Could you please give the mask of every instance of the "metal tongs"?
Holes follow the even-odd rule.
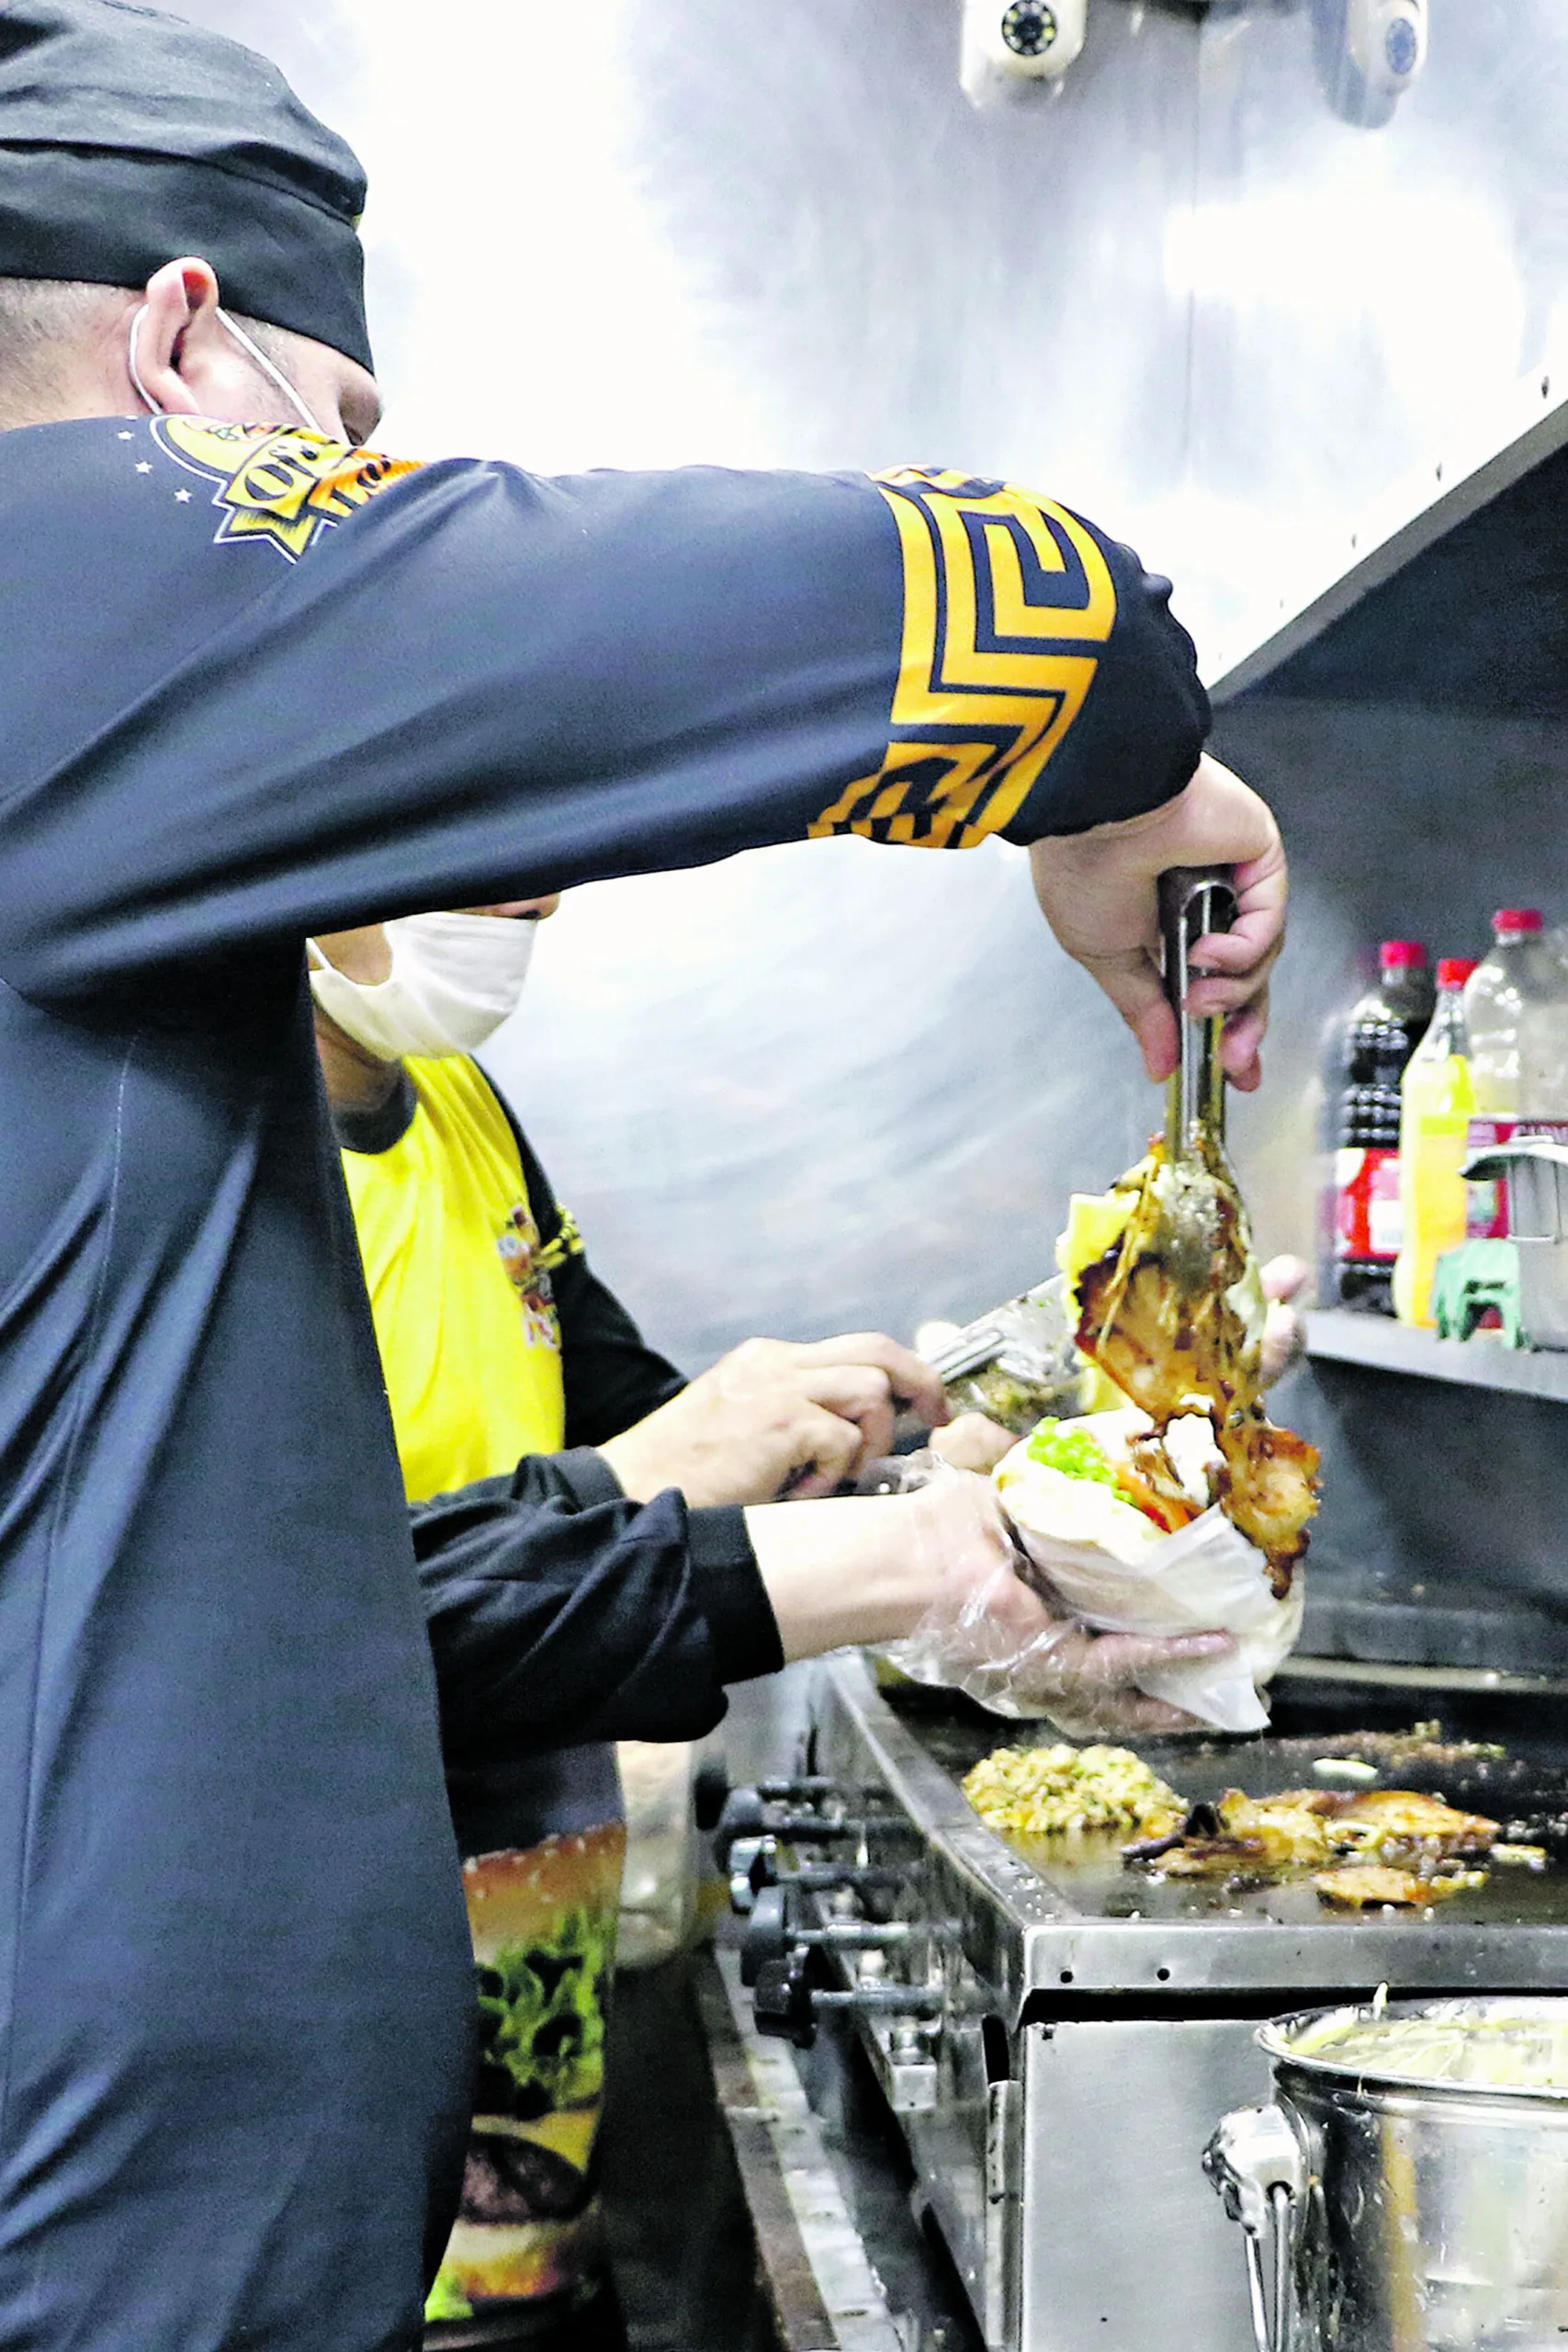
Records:
[[[1000,1327],[987,1316],[962,1328],[944,1346],[932,1351],[927,1361],[943,1386],[963,1376],[989,1365],[1000,1354],[1006,1340]]]
[[[1165,1159],[1174,1177],[1162,1187],[1161,1253],[1169,1260],[1179,1280],[1196,1289],[1206,1285],[1219,1227],[1220,1181],[1233,1182],[1224,1158],[1224,1080],[1219,1052],[1223,1018],[1190,1019],[1183,1010],[1189,985],[1198,974],[1191,963],[1192,951],[1202,936],[1231,929],[1237,910],[1235,893],[1224,868],[1172,868],[1160,877],[1158,893],[1166,989],[1179,1023],[1180,1057],[1168,1092]],[[1006,1320],[1015,1311],[1061,1298],[1066,1285],[1061,1277],[967,1325],[930,1361],[945,1386],[1001,1359],[1010,1341]]]
[[[1225,1080],[1220,1053],[1224,1016],[1191,1018],[1184,1009],[1190,985],[1202,974],[1191,958],[1201,937],[1231,929],[1238,909],[1230,874],[1224,868],[1178,867],[1161,875],[1158,891],[1166,992],[1179,1024],[1179,1060],[1168,1086],[1166,1125],[1166,1174],[1160,1187],[1162,1212],[1159,1249],[1181,1285],[1196,1291],[1205,1287],[1221,1228],[1222,1193],[1236,1188],[1224,1154]]]
[[[1021,1431],[1048,1411],[1069,1415],[1082,1408],[1082,1366],[1073,1344],[1073,1317],[1066,1312],[1066,1283],[1059,1273],[972,1321],[928,1359],[957,1411],[983,1410]],[[969,1385],[992,1367],[1020,1388],[1018,1412],[1023,1412],[1028,1396],[1027,1424],[998,1407],[998,1398]]]

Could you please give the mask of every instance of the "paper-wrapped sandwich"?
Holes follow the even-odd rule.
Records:
[[[1182,1181],[1157,1147],[1105,1197],[1076,1200],[1060,1256],[1078,1298],[1077,1344],[1129,1404],[1077,1419],[1046,1422],[1006,1456],[994,1474],[999,1498],[1045,1595],[1096,1629],[1156,1635],[1224,1629],[1237,1639],[1233,1658],[1180,1665],[1145,1679],[1140,1688],[1232,1733],[1260,1729],[1269,1718],[1258,1691],[1297,1639],[1303,1603],[1298,1569],[1316,1501],[1315,1450],[1269,1419],[1262,1406],[1265,1301],[1242,1205],[1222,1160],[1202,1197],[1213,1226],[1194,1250],[1191,1222],[1173,1214],[1172,1189]]]
[[[1181,1664],[1145,1676],[1139,1687],[1220,1729],[1238,1733],[1262,1728],[1269,1717],[1258,1692],[1292,1646],[1300,1629],[1303,1596],[1299,1586],[1277,1599],[1263,1557],[1210,1498],[1221,1461],[1208,1419],[1185,1416],[1159,1441],[1147,1416],[1129,1407],[1062,1422],[1048,1422],[1008,1453],[994,1474],[999,1497],[1045,1596],[1096,1629],[1165,1635],[1223,1628],[1236,1636],[1232,1657]]]

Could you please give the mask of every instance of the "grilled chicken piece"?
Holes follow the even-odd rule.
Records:
[[[1171,1876],[1212,1879],[1297,1875],[1346,1856],[1346,1867],[1323,1873],[1328,1880],[1401,1879],[1423,1887],[1441,1874],[1446,1894],[1448,1867],[1461,1856],[1488,1854],[1499,1832],[1499,1823],[1450,1807],[1440,1798],[1409,1791],[1380,1790],[1351,1795],[1325,1789],[1295,1789],[1258,1800],[1230,1789],[1213,1804],[1200,1804],[1190,1810],[1179,1840],[1157,1857],[1159,1868]],[[1328,1899],[1368,1904],[1439,1900],[1443,1895],[1335,1893]],[[1313,1881],[1324,1892],[1323,1877]]]
[[[1078,1277],[1080,1317],[1076,1342],[1160,1429],[1185,1413],[1195,1411],[1215,1417],[1229,1412],[1249,1385],[1245,1368],[1234,1364],[1224,1328],[1233,1319],[1223,1289],[1180,1294],[1166,1263],[1155,1255],[1134,1251],[1130,1229],[1120,1245]]]
[[[1235,1292],[1254,1264],[1245,1213],[1226,1168],[1200,1171],[1201,1212],[1192,1214],[1186,1170],[1167,1164],[1163,1142],[1156,1139],[1146,1158],[1119,1181],[1112,1197],[1132,1199],[1130,1219],[1114,1247],[1078,1277],[1080,1317],[1077,1343],[1159,1427],[1191,1408],[1222,1419],[1258,1401],[1261,1394],[1262,1299],[1258,1288],[1256,1315],[1248,1315]]]
[[[1116,1465],[1117,1487],[1135,1506],[1145,1511],[1169,1533],[1192,1522],[1201,1514],[1171,1463],[1162,1441],[1150,1433],[1133,1439],[1129,1447],[1129,1461]]]
[[[1487,1883],[1487,1871],[1457,1869],[1431,1876],[1380,1864],[1349,1864],[1314,1874],[1312,1883],[1322,1900],[1336,1906],[1357,1909],[1385,1906],[1427,1907]]]
[[[1169,1167],[1158,1141],[1114,1191],[1135,1197],[1129,1222],[1115,1246],[1077,1277],[1080,1316],[1076,1342],[1155,1423],[1157,1433],[1185,1412],[1206,1413],[1214,1423],[1225,1464],[1222,1505],[1234,1524],[1265,1555],[1277,1597],[1288,1594],[1294,1566],[1306,1548],[1305,1527],[1317,1508],[1317,1453],[1308,1443],[1269,1423],[1261,1407],[1264,1305],[1245,1212],[1222,1155],[1190,1183],[1186,1169]]]
[[[1256,1404],[1220,1425],[1216,1441],[1224,1458],[1220,1500],[1233,1525],[1265,1555],[1275,1597],[1282,1600],[1290,1591],[1295,1566],[1308,1549],[1307,1524],[1318,1507],[1318,1453],[1310,1443],[1269,1421]]]
[[[1220,1879],[1240,1876],[1273,1876],[1311,1869],[1332,1859],[1333,1848],[1318,1792],[1290,1792],[1264,1800],[1252,1800],[1239,1790],[1226,1790],[1214,1804],[1196,1805],[1189,1816],[1179,1846],[1159,1859],[1158,1867],[1170,1876]]]
[[[1440,1797],[1408,1791],[1381,1790],[1362,1792],[1345,1801],[1333,1824],[1333,1842],[1337,1849],[1399,1865],[1415,1864],[1428,1868],[1433,1862],[1458,1855],[1489,1851],[1500,1832],[1498,1821],[1450,1808]]]

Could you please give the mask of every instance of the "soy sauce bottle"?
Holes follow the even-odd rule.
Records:
[[[1381,944],[1379,980],[1357,1000],[1333,1039],[1326,1102],[1333,1170],[1325,1207],[1325,1295],[1330,1304],[1393,1315],[1392,1280],[1404,1236],[1398,1153],[1403,1073],[1433,1015],[1435,991],[1425,946],[1413,941],[1387,941]]]

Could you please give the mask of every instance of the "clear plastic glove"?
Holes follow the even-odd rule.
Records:
[[[1264,1386],[1270,1386],[1299,1361],[1305,1351],[1305,1327],[1292,1302],[1308,1279],[1308,1269],[1302,1260],[1284,1253],[1267,1261],[1261,1269],[1261,1284],[1269,1305],[1264,1332],[1262,1373]]]
[[[1227,1634],[1202,1633],[1167,1637],[1097,1633],[1049,1607],[1015,1572],[1021,1558],[988,1480],[933,1462],[926,1486],[909,1499],[919,1508],[910,1522],[926,1560],[929,1596],[923,1614],[909,1634],[885,1648],[888,1660],[917,1682],[957,1689],[991,1712],[1012,1718],[1043,1718],[1072,1738],[1203,1729],[1192,1716],[1140,1690],[1141,1678],[1177,1664],[1230,1657],[1235,1645]]]

